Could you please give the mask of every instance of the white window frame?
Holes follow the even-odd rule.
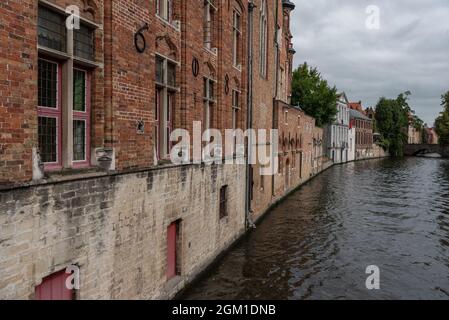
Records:
[[[240,70],[241,68],[240,56],[239,53],[241,45],[241,14],[237,9],[233,9],[233,19],[232,23],[233,33],[233,52],[232,50],[233,58],[233,66]]]
[[[267,35],[268,31],[267,24],[267,9],[266,0],[263,0],[261,4],[260,15],[260,24],[259,28],[260,38],[259,42],[260,46],[259,51],[259,71],[261,77],[266,78],[267,74],[267,44],[268,46]]]
[[[157,123],[158,133],[156,143],[158,157],[162,159],[167,159],[170,154],[170,135],[172,128],[174,104],[172,100],[173,95],[176,99],[176,93],[180,90],[175,86],[168,85],[168,64],[171,64],[175,66],[175,73],[179,63],[173,60],[158,54],[156,54],[155,62],[158,59],[162,60],[162,67],[163,77],[162,82],[156,81],[156,91],[160,90],[161,92],[159,97],[161,101],[158,112],[158,125]],[[158,101],[155,101],[157,109]],[[175,83],[176,81],[176,73],[175,75]]]
[[[211,13],[212,10],[215,16],[217,9],[218,8],[214,5],[213,0],[204,0],[204,7],[203,26],[204,28],[208,28],[207,37],[206,36],[206,30],[204,30],[203,40],[205,48],[209,49],[210,50],[213,48],[212,45],[214,42],[214,34],[213,30],[214,26],[214,20]]]
[[[171,22],[172,10],[172,0],[156,0],[156,15],[160,18],[168,22]],[[163,12],[162,13],[160,9],[162,7]]]
[[[213,79],[208,77],[204,77],[203,80],[203,86],[205,85],[205,88],[203,87],[203,91],[204,91],[206,95],[203,94],[203,115],[205,123],[204,125],[204,129],[211,129],[212,123],[211,124],[212,118],[212,109],[214,106],[216,102],[216,98],[215,97],[216,93],[216,89],[215,85],[217,81]],[[213,95],[215,96],[210,97],[210,88],[211,84],[213,87]]]

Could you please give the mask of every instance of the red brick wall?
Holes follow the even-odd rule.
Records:
[[[37,128],[36,107],[37,101],[36,88],[37,76],[36,72],[37,58],[36,48],[37,44],[36,22],[37,8],[36,1],[11,0],[13,1],[1,1],[0,6],[0,183],[19,182],[31,179],[32,175],[32,148],[37,145]]]

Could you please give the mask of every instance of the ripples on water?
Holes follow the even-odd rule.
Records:
[[[271,212],[255,230],[231,251],[201,280],[193,285],[184,295],[183,299],[431,299],[449,299],[449,161],[438,159],[408,158],[398,160],[386,159],[352,163],[331,168],[304,186]],[[381,290],[370,291],[365,288],[365,268],[370,265],[377,265],[381,272]]]

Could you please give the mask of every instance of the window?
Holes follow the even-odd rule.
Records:
[[[239,12],[235,10],[233,12],[233,65],[239,68],[240,68],[240,62],[241,56],[240,58],[241,44],[241,17]]]
[[[74,55],[77,57],[89,60],[94,60],[94,30],[82,24],[81,24],[79,29],[74,31]]]
[[[288,112],[286,109],[284,112],[284,122],[287,126],[288,122]]]
[[[65,270],[61,271],[53,274],[43,279],[41,284],[35,288],[35,300],[73,300],[75,296],[74,293],[75,293],[73,289],[67,289],[66,282],[70,274],[65,272]]]
[[[211,79],[205,77],[203,80],[203,94],[204,108],[203,119],[204,125],[204,129],[210,129],[212,125],[213,109],[213,107],[216,101],[215,98],[214,85],[215,87],[215,81]]]
[[[156,12],[158,16],[167,21],[171,22],[172,2],[172,0],[157,0],[156,3]]]
[[[259,55],[259,60],[260,64],[259,67],[260,75],[265,78],[267,74],[267,18],[267,9],[266,0],[263,0],[261,5],[260,12],[260,27],[259,34],[260,32],[260,37],[259,44],[260,42]]]
[[[39,6],[38,11],[38,45],[63,52],[67,52],[66,41],[67,34],[65,22],[65,17],[43,6]]]
[[[239,114],[241,109],[240,102],[240,92],[236,90],[232,90],[232,129],[235,130],[239,128]],[[234,153],[237,153],[237,136],[238,135],[234,134],[234,144],[233,142]]]
[[[82,167],[90,165],[90,70],[82,69],[77,66],[77,62],[81,57],[84,62],[91,62],[94,66],[94,36],[95,30],[81,23],[80,29],[70,30],[66,28],[66,19],[64,15],[43,6],[38,7],[38,37],[39,47],[38,70],[38,138],[40,158],[46,170],[62,169],[63,164],[68,167]],[[58,51],[64,54],[57,60],[47,58],[49,49],[53,52]],[[74,49],[73,55],[67,55],[67,45],[73,45]],[[64,75],[62,71],[67,65],[71,67],[64,69]]]
[[[239,126],[239,111],[241,110],[240,103],[240,92],[236,90],[233,90],[232,93],[232,127],[234,130],[238,128]]]
[[[214,0],[204,0],[204,14],[203,18],[204,28],[204,46],[209,49],[212,49],[214,46],[214,28],[216,7],[214,2],[216,1]]]
[[[227,199],[228,185],[224,186],[220,189],[219,209],[219,218],[222,219],[228,216],[227,203]]]
[[[90,93],[88,74],[85,70],[78,69],[74,69],[73,76],[73,159],[76,163],[75,166],[83,163],[89,160],[89,151],[87,148],[90,144],[89,139],[90,135],[88,129],[90,126],[90,104],[89,91]]]
[[[176,63],[160,56],[156,56],[156,94],[155,101],[156,99],[155,114],[155,145],[158,158],[168,158],[169,156],[171,144],[170,141],[170,136],[172,129],[172,122],[173,108],[175,100],[175,96],[177,91],[176,84]]]
[[[39,59],[38,64],[38,136],[39,150],[41,161],[49,167],[56,167],[61,165],[61,139],[62,135],[61,130],[60,82],[61,70],[60,66],[56,63],[48,60]]]

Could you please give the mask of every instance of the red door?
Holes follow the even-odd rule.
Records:
[[[170,225],[167,230],[167,279],[170,279],[176,276],[176,253],[177,223],[175,222]]]
[[[66,285],[66,280],[71,275],[63,271],[55,273],[43,279],[42,284],[36,287],[35,292],[35,300],[73,300],[74,296],[74,292],[73,289],[68,289]]]

